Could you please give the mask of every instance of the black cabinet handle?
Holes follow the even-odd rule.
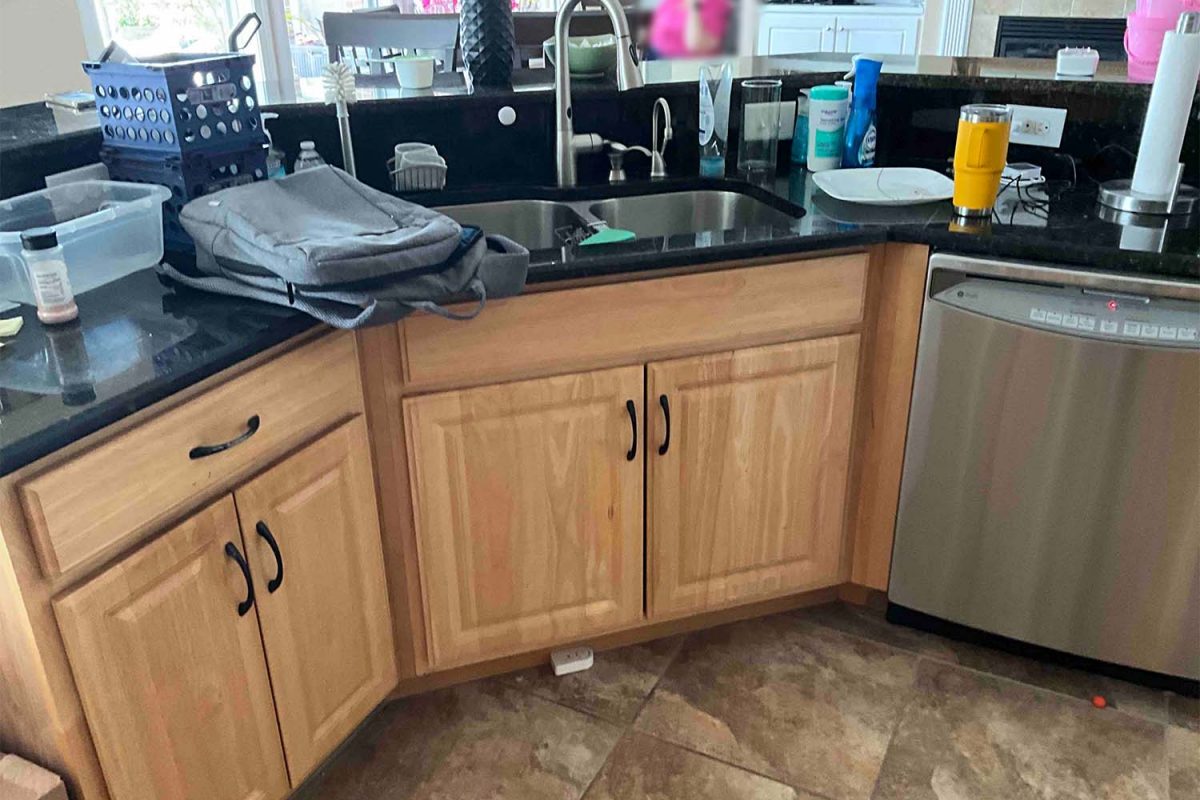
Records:
[[[269,593],[274,593],[282,583],[284,572],[282,556],[277,542],[269,528],[264,521],[259,521],[256,525],[255,529],[257,534],[266,541],[272,552],[276,561],[277,567],[277,571],[275,577],[267,581],[267,588]]]
[[[242,572],[247,588],[247,595],[245,600],[239,602],[237,608],[239,616],[244,616],[254,604],[255,596],[249,567],[245,559],[233,542],[227,542],[224,549],[227,556],[234,560]]]
[[[632,461],[636,457],[638,436],[637,435],[637,426],[636,407],[633,400],[627,400],[626,405],[626,409],[629,416],[631,425],[632,441],[630,448],[626,456],[628,461]]]
[[[260,417],[256,414],[247,420],[245,432],[231,440],[217,445],[205,445],[192,448],[188,454],[190,459],[194,460],[206,457],[222,452],[238,445],[249,439],[260,429]]]
[[[671,433],[671,421],[668,397],[664,394],[659,397],[659,402],[663,413],[665,424],[665,434],[664,439],[658,450],[659,455],[665,455],[669,449]]]

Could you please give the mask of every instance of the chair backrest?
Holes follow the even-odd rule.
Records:
[[[543,42],[554,35],[556,12],[539,12],[518,12],[513,14],[514,34],[518,56],[522,62],[527,63],[529,59],[541,57]],[[570,32],[571,36],[593,36],[613,33],[612,25],[605,11],[578,10],[571,21]],[[635,8],[626,8],[626,15],[632,31],[647,23],[649,16],[646,12]]]
[[[330,62],[347,61],[358,74],[378,74],[394,71],[393,67],[385,61],[386,57],[419,50],[440,51],[444,72],[453,69],[459,29],[459,17],[453,14],[403,14],[390,9],[386,9],[373,13],[325,12],[323,16],[324,37],[328,48]]]

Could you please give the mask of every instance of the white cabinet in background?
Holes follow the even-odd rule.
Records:
[[[791,10],[764,10],[761,15],[758,42],[758,55],[817,52],[832,52],[834,47],[837,18],[832,14],[795,13]]]
[[[829,6],[818,7],[802,5],[770,5],[760,13],[756,55],[830,52],[847,53],[872,53],[884,55],[916,55],[922,15],[909,10],[888,10],[886,6],[858,6],[841,8],[837,13],[829,13]]]
[[[867,53],[911,55],[916,53],[918,38],[920,18],[915,16],[883,13],[870,15],[838,15],[834,51],[849,53]]]

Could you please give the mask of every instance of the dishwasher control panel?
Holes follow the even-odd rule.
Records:
[[[1057,287],[978,278],[969,278],[935,294],[933,299],[949,305],[1017,324],[1087,337],[1142,344],[1149,344],[1200,349],[1200,304],[1168,298],[1156,298],[1072,287]]]

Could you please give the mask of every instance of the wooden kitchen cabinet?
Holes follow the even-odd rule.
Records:
[[[648,422],[647,561],[648,610],[652,619],[668,618],[839,583],[845,533],[845,505],[859,340],[854,334],[653,363],[648,366],[648,399],[652,411]]]
[[[257,606],[287,764],[293,784],[299,784],[358,724],[396,684],[396,667],[371,460],[363,420],[355,418],[265,472],[234,492],[242,533],[258,595]]]
[[[289,789],[255,607],[238,614],[248,590],[242,571],[225,549],[231,545],[242,552],[234,503],[227,495],[53,604],[112,800],[200,798],[207,800],[274,800],[285,796]]]
[[[437,668],[485,660],[627,626],[642,619],[643,499],[643,368],[633,366],[407,398],[403,403],[413,490],[416,537],[421,568],[430,663]]]

